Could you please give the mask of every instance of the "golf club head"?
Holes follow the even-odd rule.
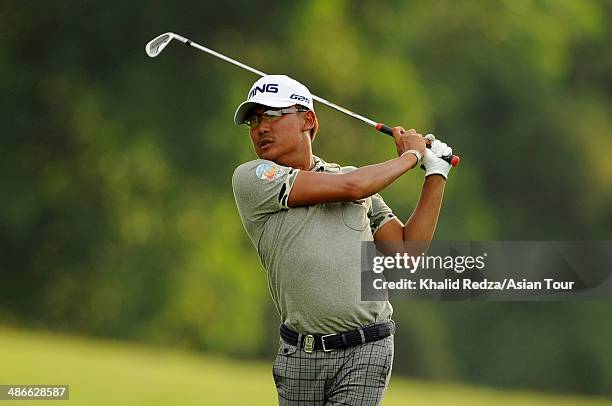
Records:
[[[173,39],[187,40],[171,32],[166,33],[162,34],[152,40],[145,46],[145,50],[148,56],[153,58],[159,55],[163,50]]]

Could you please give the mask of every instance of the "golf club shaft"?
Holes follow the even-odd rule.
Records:
[[[373,127],[379,131],[393,137],[392,128],[382,123],[378,123],[372,120],[358,114],[318,96],[312,94],[313,99],[319,102],[361,121]],[[187,45],[217,57],[237,66],[247,70],[260,76],[266,76],[266,74],[249,66],[208,48],[194,42],[175,33],[173,37]],[[460,160],[458,156],[454,155],[442,156],[443,159],[453,166],[457,166]],[[430,147],[429,143],[427,146]]]

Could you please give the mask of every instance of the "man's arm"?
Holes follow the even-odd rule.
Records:
[[[425,151],[425,139],[414,130],[405,131],[402,127],[394,127],[393,131],[399,157],[385,162],[360,168],[345,174],[336,174],[299,171],[290,193],[288,200],[288,206],[293,207],[323,203],[349,201],[354,201],[370,196],[380,191],[416,165],[417,161],[416,157],[410,153],[401,156],[406,151],[413,149],[424,155]]]
[[[433,236],[438,220],[447,176],[450,169],[450,165],[438,157],[452,153],[452,149],[432,136],[432,149],[426,151],[426,155],[423,160],[426,170],[426,175],[422,191],[416,208],[405,225],[395,218],[385,224],[375,233],[374,238],[378,249],[388,255],[407,251],[411,254],[419,255],[426,251]]]
[[[374,239],[378,248],[384,253],[389,255],[404,251],[404,242],[412,242],[409,246],[410,254],[418,255],[422,252],[426,251],[435,231],[440,211],[446,180],[442,175],[432,175],[425,178],[422,191],[417,206],[405,224],[403,224],[396,218],[389,221],[380,228],[374,235]]]
[[[378,164],[362,167],[348,173],[340,174],[300,171],[296,178],[288,200],[288,205],[292,207],[332,202],[355,201],[373,195],[390,184],[400,176],[415,166],[417,162],[416,157],[410,153],[406,155]]]

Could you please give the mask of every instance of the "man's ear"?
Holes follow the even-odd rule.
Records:
[[[305,113],[304,118],[304,122],[303,126],[302,131],[309,131],[314,128],[315,124],[315,113],[309,110]]]
[[[304,117],[305,118],[303,127],[303,131],[309,131],[311,137],[311,141],[314,141],[314,139],[318,130],[318,121],[314,112],[309,110],[310,111],[307,111]]]

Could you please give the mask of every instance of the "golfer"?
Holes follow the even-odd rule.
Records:
[[[273,365],[273,375],[280,405],[379,405],[388,384],[392,368],[394,323],[391,319],[393,306],[387,301],[360,301],[361,241],[402,243],[406,241],[431,241],[435,229],[450,165],[439,157],[453,152],[448,146],[438,140],[433,141],[430,149],[426,149],[426,139],[415,131],[392,128],[399,157],[380,163],[360,168],[338,166],[313,155],[312,146],[319,129],[312,96],[304,85],[284,75],[267,75],[256,81],[234,115],[235,124],[248,124],[254,149],[259,159],[244,163],[235,170],[232,181],[235,198],[242,222],[267,273],[269,290],[281,319],[279,351]],[[425,166],[425,180],[416,209],[405,224],[396,217],[378,193],[402,175],[420,164]]]

